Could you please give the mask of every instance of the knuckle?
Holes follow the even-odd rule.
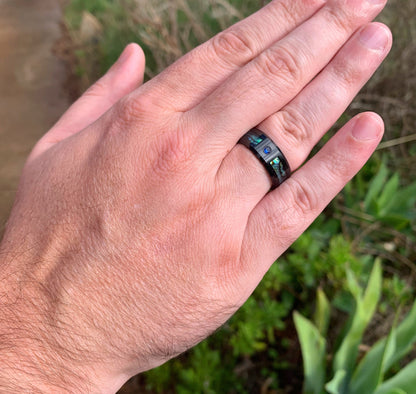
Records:
[[[329,153],[328,159],[324,163],[325,168],[321,171],[326,174],[327,181],[333,181],[341,179],[345,180],[350,178],[351,168],[351,160],[347,158],[345,154],[338,151],[333,151]]]
[[[365,72],[365,68],[361,67],[364,66],[360,60],[358,65],[354,59],[346,62],[344,61],[338,61],[334,64],[333,68],[333,72],[336,79],[341,82],[341,86],[343,86],[347,89],[358,84],[362,79],[363,73]]]
[[[338,31],[350,31],[352,27],[353,23],[353,20],[349,17],[348,16],[346,12],[345,12],[341,14],[339,12],[333,11],[329,11],[331,15],[333,23],[334,23]]]
[[[283,16],[285,21],[295,25],[298,23],[298,16],[300,13],[297,6],[297,2],[292,2],[280,1],[275,3],[276,10]],[[302,8],[306,6],[307,5],[303,3]]]
[[[325,4],[327,0],[303,0],[303,2],[299,5],[303,8],[306,6],[313,7],[313,8],[321,6]]]
[[[295,146],[302,145],[310,139],[310,131],[311,125],[306,125],[306,120],[299,110],[297,110],[293,107],[288,107],[280,110],[280,116],[282,117],[283,129],[288,136],[294,141],[291,141]]]
[[[281,46],[274,49],[270,49],[262,55],[257,63],[260,73],[270,79],[277,79],[289,84],[297,84],[295,83],[301,79],[301,69],[299,66],[299,61],[295,55],[289,50]]]
[[[212,39],[211,46],[216,56],[229,62],[234,64],[238,64],[245,60],[253,58],[255,56],[256,52],[253,41],[248,37],[246,32],[234,28],[230,30],[220,33]]]
[[[273,12],[280,19],[293,26],[298,26],[300,18],[304,18],[306,10],[313,10],[320,6],[324,4],[325,0],[304,0],[300,1],[286,0],[279,0],[271,2],[270,12]]]
[[[105,77],[102,77],[87,89],[83,95],[83,97],[100,97],[104,95],[108,87],[105,81]]]
[[[302,217],[299,217],[292,212],[292,205],[289,200],[281,202],[280,207],[276,204],[270,204],[270,206],[265,207],[264,215],[262,216],[263,220],[258,225],[261,236],[266,239],[269,238],[275,240],[275,234],[279,233],[278,241],[281,245],[293,243],[299,235],[299,228],[302,223]]]
[[[155,110],[151,100],[148,96],[144,95],[136,96],[130,95],[125,97],[118,102],[115,107],[116,115],[116,119],[117,123],[125,127],[130,127],[135,125],[139,123],[143,123],[148,115]]]
[[[157,151],[156,160],[153,167],[155,172],[162,176],[167,176],[171,177],[175,174],[182,173],[184,169],[188,167],[192,164],[193,150],[194,150],[189,138],[186,138],[186,133],[181,128],[169,132],[158,140],[154,150]]]
[[[326,8],[327,15],[327,19],[337,27],[341,31],[346,31],[348,32],[361,22],[365,20],[368,15],[368,7],[367,2],[359,1],[343,1],[342,4],[336,4],[337,2],[333,6]]]
[[[307,187],[300,182],[295,179],[296,178],[291,178],[290,187],[290,191],[291,195],[290,198],[292,201],[292,206],[296,213],[296,217],[304,218],[310,215],[310,213],[318,210],[320,206],[319,202],[319,198],[315,190],[314,186],[311,184]]]

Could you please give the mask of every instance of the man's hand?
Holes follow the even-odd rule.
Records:
[[[0,296],[0,387],[19,387],[42,391],[109,392],[117,390],[130,376],[158,365],[199,342],[226,321],[243,304],[273,262],[289,247],[367,160],[381,139],[384,127],[378,115],[367,113],[358,116],[337,133],[324,148],[282,185],[269,194],[270,177],[251,151],[236,142],[255,125],[269,135],[286,155],[293,172],[302,165],[316,143],[334,123],[388,53],[391,45],[390,31],[379,23],[368,24],[383,8],[385,0],[277,0],[191,52],[141,88],[144,65],[143,52],[135,45],[128,46],[118,63],[69,110],[35,147],[25,167],[14,207],[1,245]]]

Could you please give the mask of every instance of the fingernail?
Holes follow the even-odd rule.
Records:
[[[353,137],[358,140],[365,141],[373,140],[379,138],[382,131],[380,125],[380,121],[374,113],[372,116],[366,115],[361,115],[357,117],[355,122],[353,126],[352,133]]]
[[[129,51],[130,45],[127,45],[119,57],[116,63],[119,65],[121,65],[126,62],[129,58],[131,54],[131,53],[130,49]]]
[[[387,30],[382,25],[376,24],[370,24],[363,29],[360,34],[360,39],[361,43],[370,49],[379,51],[385,49],[388,43],[388,38],[389,38]]]

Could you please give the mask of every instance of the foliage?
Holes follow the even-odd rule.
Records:
[[[345,206],[352,214],[371,223],[378,222],[381,224],[399,231],[411,233],[416,219],[416,182],[413,182],[404,187],[400,183],[400,174],[397,172],[393,173],[386,165],[387,157],[381,163],[377,171],[373,177],[374,169],[371,172],[371,180],[367,180],[363,179],[365,172],[361,174],[350,184],[346,188],[344,192],[345,198]]]
[[[341,221],[344,235],[349,237],[358,253],[368,255],[378,256],[389,262],[396,276],[408,277],[410,281],[416,274],[416,268],[414,264],[416,256],[416,180],[406,184],[403,180],[403,176],[397,171],[393,171],[387,166],[388,158],[385,154],[380,160],[373,159],[346,187],[336,201],[335,208],[335,217]]]
[[[327,349],[327,341],[330,313],[330,304],[322,291],[318,290],[317,312],[314,323],[295,312],[294,319],[302,350],[305,380],[303,390],[304,394],[321,394],[326,392],[333,394],[359,394],[364,392],[370,394],[413,393],[416,380],[416,360],[410,363],[397,373],[390,376],[386,379],[387,374],[393,365],[397,363],[410,352],[416,340],[416,301],[407,317],[397,327],[395,323],[388,336],[377,342],[360,361],[358,361],[359,347],[365,330],[374,314],[381,295],[382,275],[380,262],[376,261],[372,270],[367,287],[364,292],[351,271],[347,270],[348,285],[355,302],[355,311],[351,314],[347,327],[340,340],[340,344],[333,357],[332,368],[330,374],[331,380],[326,383],[327,377],[326,355]]]

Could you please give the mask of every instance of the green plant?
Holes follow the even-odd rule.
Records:
[[[383,158],[375,158],[369,162],[359,174],[345,189],[337,199],[332,208],[336,218],[340,221],[344,236],[351,241],[356,254],[379,257],[389,264],[390,270],[397,278],[410,283],[416,275],[416,267],[414,263],[416,256],[416,181],[407,183],[400,173],[391,169],[388,156],[384,154]],[[396,285],[392,282],[392,288]]]
[[[410,225],[412,220],[416,219],[416,210],[414,209],[416,200],[416,181],[405,187],[400,187],[400,177],[397,172],[391,175],[386,165],[382,163],[381,167],[376,175],[370,183],[364,201],[364,211],[372,216],[376,219],[400,231]]]
[[[330,304],[322,291],[318,290],[317,303],[317,311],[313,323],[295,311],[294,320],[302,351],[305,378],[303,392],[307,394],[320,394],[324,393],[339,394],[411,394],[415,392],[416,376],[416,360],[412,361],[397,373],[387,378],[389,370],[405,356],[409,353],[416,341],[416,301],[407,317],[398,326],[394,325],[388,336],[377,342],[360,361],[358,360],[359,348],[365,330],[374,314],[381,295],[382,275],[380,261],[376,261],[368,282],[367,288],[363,291],[355,277],[351,272],[347,270],[348,285],[355,302],[355,310],[351,315],[339,345],[334,355],[332,364],[331,379],[325,384],[327,380],[327,341],[330,313]]]
[[[345,207],[341,208],[346,214],[359,219],[364,223],[371,224],[379,223],[379,227],[383,226],[397,230],[410,232],[415,223],[416,217],[416,211],[415,207],[416,199],[416,181],[405,185],[401,184],[401,175],[397,172],[393,172],[385,163],[388,158],[384,158],[378,166],[375,161],[371,162],[365,168],[345,189],[343,194]]]

